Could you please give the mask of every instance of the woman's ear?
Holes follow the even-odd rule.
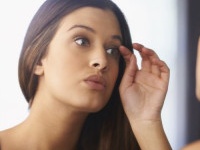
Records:
[[[36,65],[34,70],[34,74],[40,76],[44,74],[44,69],[42,63],[41,63],[37,65]]]

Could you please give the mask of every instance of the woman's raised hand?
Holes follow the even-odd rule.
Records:
[[[169,79],[169,74],[170,72],[168,66],[161,60],[159,58],[156,53],[152,50],[147,48],[140,44],[133,44],[133,48],[139,52],[142,59],[141,65],[141,69],[138,68],[136,58],[134,54],[124,46],[120,46],[120,52],[124,59],[126,63],[126,68],[119,88],[123,106],[129,120],[140,121],[158,121],[161,117],[161,111],[164,101],[168,87]]]

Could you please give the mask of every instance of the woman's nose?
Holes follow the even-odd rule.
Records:
[[[97,69],[101,71],[106,71],[108,68],[108,62],[107,57],[105,52],[104,51],[100,53],[96,53],[94,57],[91,59],[90,63],[90,67]]]

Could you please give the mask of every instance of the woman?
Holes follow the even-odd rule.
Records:
[[[197,53],[196,68],[196,95],[199,101],[200,99],[200,38],[199,36],[198,43]]]
[[[40,8],[31,22],[26,35],[19,62],[19,80],[21,88],[26,99],[30,105],[30,113],[25,121],[13,128],[0,132],[0,140],[1,150],[33,150],[37,149],[46,150],[73,150],[77,149],[84,150],[127,150],[134,149],[153,150],[158,149],[167,150],[171,149],[162,126],[161,116],[161,112],[168,86],[169,78],[169,70],[166,64],[158,58],[155,52],[139,44],[131,44],[131,39],[128,26],[123,14],[117,6],[111,0],[47,0]],[[133,48],[139,51],[142,58],[142,69],[138,69],[135,56],[132,52]]]
[[[196,96],[199,101],[200,99],[200,38],[199,36],[198,43],[197,52],[196,67]],[[184,150],[196,150],[200,149],[200,140],[198,140],[194,142],[187,145],[182,149]]]

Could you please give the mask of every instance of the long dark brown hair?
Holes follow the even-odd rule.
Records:
[[[105,10],[109,10],[113,12],[117,18],[119,23],[123,41],[122,44],[132,50],[132,43],[129,28],[127,24],[126,20],[123,14],[116,4],[109,0],[46,0],[42,6],[39,9],[33,18],[30,24],[25,37],[22,49],[19,60],[19,64],[18,71],[20,86],[27,102],[31,103],[33,99],[37,89],[38,83],[38,77],[34,73],[34,69],[40,62],[42,58],[46,54],[48,46],[56,32],[59,25],[64,16],[65,16],[77,9],[84,7],[93,7]],[[77,145],[77,149],[86,150],[136,150],[140,149],[138,144],[131,129],[129,122],[125,114],[121,103],[118,89],[125,67],[125,62],[121,56],[119,66],[119,71],[118,78],[111,97],[107,105],[100,111],[89,115],[84,125],[79,141]]]

